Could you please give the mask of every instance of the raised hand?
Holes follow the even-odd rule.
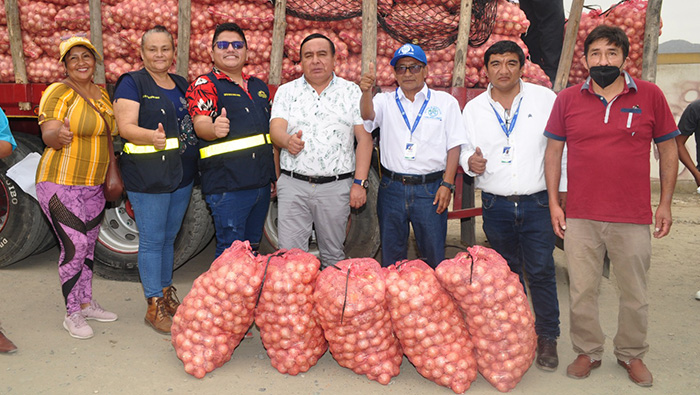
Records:
[[[214,120],[214,133],[217,138],[221,138],[227,136],[230,130],[230,121],[227,117],[227,112],[225,106],[221,111],[220,115]]]

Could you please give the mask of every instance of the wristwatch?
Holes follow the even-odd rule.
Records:
[[[443,180],[440,184],[440,186],[443,186],[448,188],[453,194],[456,188],[454,184],[449,183]]]
[[[363,180],[358,179],[354,179],[353,181],[354,183],[359,185],[366,189],[368,189],[369,185],[369,183],[367,179]]]

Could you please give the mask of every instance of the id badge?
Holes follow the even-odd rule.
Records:
[[[409,143],[406,143],[405,153],[404,157],[408,160],[415,160],[416,156],[416,152],[417,148],[416,143],[411,142],[407,142]]]
[[[512,163],[513,157],[513,147],[508,146],[504,146],[501,159],[501,163]]]

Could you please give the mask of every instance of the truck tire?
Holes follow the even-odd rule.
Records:
[[[11,265],[42,249],[46,251],[48,244],[55,240],[49,223],[36,200],[22,191],[6,174],[7,170],[20,161],[26,156],[40,146],[40,141],[38,137],[20,133],[16,133],[17,148],[11,155],[0,160],[0,267]]]
[[[95,250],[94,268],[96,274],[104,278],[113,280],[139,282],[139,277],[137,257],[139,240],[138,235],[138,229],[131,210],[127,210],[126,201],[122,201],[118,206],[113,207],[108,203]],[[179,268],[203,249],[211,240],[214,233],[213,222],[199,187],[195,187],[179,233],[175,241],[174,262],[174,269]]]
[[[359,209],[352,209],[348,223],[345,244],[345,253],[347,258],[368,257],[374,257],[378,251],[380,242],[378,221],[376,208],[379,178],[375,168],[371,168],[369,174],[369,187],[367,193],[367,203]],[[277,217],[277,199],[272,199],[265,223],[263,236],[260,246],[260,252],[268,254],[278,250]],[[319,253],[314,234],[312,235],[309,245],[309,252],[318,257]]]

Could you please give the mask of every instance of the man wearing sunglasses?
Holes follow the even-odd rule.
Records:
[[[324,267],[345,259],[344,246],[347,224],[351,208],[360,208],[365,204],[368,173],[371,159],[372,145],[371,135],[363,131],[359,108],[360,90],[356,84],[336,76],[334,72],[335,58],[335,47],[332,41],[322,34],[315,33],[305,37],[300,46],[300,54],[303,76],[279,87],[275,97],[270,128],[273,142],[281,149],[280,156],[281,173],[278,184],[278,225],[279,247],[285,249],[298,248],[307,251],[310,236],[315,226],[321,261]]]
[[[447,228],[447,209],[451,199],[461,144],[466,142],[458,101],[446,92],[430,90],[424,82],[428,74],[426,54],[418,45],[404,44],[395,53],[391,61],[399,87],[372,97],[372,90],[376,78],[373,64],[362,77],[360,87],[362,91],[361,108],[365,129],[368,133],[380,127],[380,154],[382,169],[382,177],[379,188],[377,207],[382,247],[382,266],[388,266],[407,258],[409,224],[412,225],[420,254],[431,267],[435,268],[445,257],[445,243]]]
[[[547,140],[543,133],[556,96],[550,89],[521,81],[525,58],[523,51],[514,41],[498,41],[485,51],[484,60],[489,83],[486,91],[467,103],[463,111],[468,141],[462,148],[460,162],[466,173],[475,178],[475,187],[482,191],[483,229],[491,247],[505,258],[512,272],[517,273],[524,288],[527,277],[536,319],[535,328],[538,338],[536,366],[544,371],[554,371],[558,368],[557,339],[560,334],[559,310],[553,254],[556,238],[551,226],[544,172],[544,156]]]
[[[274,168],[273,149],[269,135],[270,100],[268,87],[262,80],[244,73],[243,68],[247,59],[247,44],[243,30],[234,23],[225,23],[217,26],[213,37],[211,55],[214,65],[210,73],[200,76],[191,84],[186,95],[196,134],[199,138],[200,158],[199,164],[203,191],[205,199],[211,210],[214,221],[217,242],[216,253],[217,257],[236,240],[248,240],[253,248],[257,249],[262,233],[276,176]]]

